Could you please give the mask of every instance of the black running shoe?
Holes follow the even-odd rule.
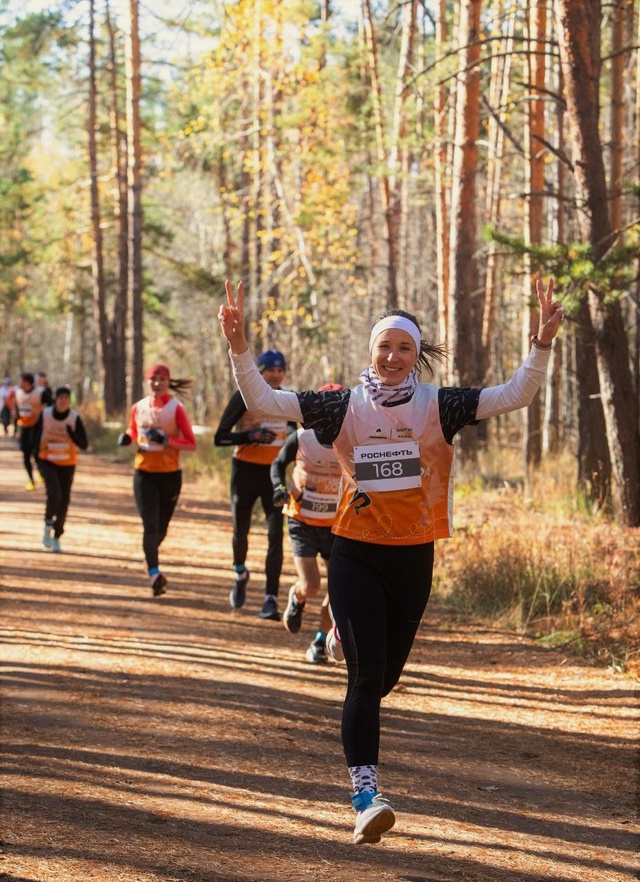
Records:
[[[230,593],[229,598],[230,606],[234,609],[239,609],[244,605],[246,597],[246,590],[249,579],[249,571],[245,570],[242,578],[240,578],[236,575],[233,588]]]
[[[277,602],[275,597],[267,597],[265,600],[262,608],[258,615],[261,619],[279,621],[280,619],[280,614],[277,607]]]
[[[306,652],[306,657],[309,662],[313,664],[327,664],[327,653],[324,641],[314,641],[309,646]]]
[[[152,592],[154,597],[160,596],[166,593],[167,579],[162,573],[158,573],[155,577],[152,582]]]
[[[302,621],[302,614],[306,603],[297,601],[294,585],[289,592],[288,603],[283,615],[283,623],[286,630],[293,634],[300,632]]]

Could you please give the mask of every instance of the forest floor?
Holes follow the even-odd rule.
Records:
[[[0,437],[0,548],[2,700],[1,745],[3,756],[0,879],[27,882],[349,882],[370,877],[379,882],[619,882],[638,878],[637,772],[639,720],[637,684],[623,674],[589,665],[520,635],[458,619],[437,598],[430,604],[404,677],[383,708],[381,788],[397,811],[397,826],[376,846],[351,845],[353,819],[339,737],[340,708],[346,680],[342,665],[310,666],[303,654],[314,632],[316,605],[306,617],[301,634],[288,636],[281,624],[258,620],[265,533],[260,523],[252,531],[249,565],[253,572],[247,606],[237,613],[229,609],[231,527],[227,499],[211,499],[198,483],[186,484],[162,554],[170,591],[153,600],[141,567],[141,529],[132,500],[130,468],[89,455],[80,458],[62,554],[53,555],[40,545],[45,491],[24,492],[25,477],[14,441]],[[287,540],[283,595],[293,572]]]

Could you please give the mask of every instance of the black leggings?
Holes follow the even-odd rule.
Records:
[[[134,473],[133,485],[136,505],[143,524],[143,549],[148,569],[157,568],[159,563],[159,548],[165,537],[180,494],[182,479],[182,470],[171,472],[148,472],[137,469]]]
[[[247,462],[233,458],[231,466],[231,479],[230,483],[233,530],[232,547],[235,566],[245,564],[248,548],[248,537],[254,503],[260,498],[267,524],[268,545],[265,563],[266,588],[265,593],[277,596],[283,560],[283,515],[282,508],[276,508],[272,502],[273,489],[270,477],[270,466]]]
[[[433,543],[410,546],[384,546],[347,539],[336,536],[333,544],[328,573],[328,582],[331,607],[343,646],[348,675],[348,681],[342,716],[342,741],[348,767],[378,764],[380,732],[380,700],[393,689],[400,677],[410,651],[430,594],[433,563]]]
[[[24,466],[30,480],[33,481],[33,470],[32,459],[34,459],[40,472],[40,467],[37,456],[37,451],[34,447],[34,438],[35,426],[20,427],[20,447],[23,457]]]
[[[46,485],[46,499],[45,520],[53,524],[55,536],[59,538],[63,533],[70,500],[71,490],[76,466],[60,466],[45,460],[39,460],[39,466]]]

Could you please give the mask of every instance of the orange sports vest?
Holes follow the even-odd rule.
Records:
[[[275,440],[270,444],[248,444],[238,445],[234,448],[233,457],[239,460],[264,465],[270,465],[273,461],[286,440],[287,428],[287,421],[265,417],[251,411],[246,411],[238,421],[236,427],[238,431],[248,431],[259,428],[267,429],[275,433]]]
[[[343,483],[337,519],[332,532],[340,536],[383,545],[410,545],[426,543],[452,535],[453,456],[455,450],[443,437],[439,416],[438,387],[430,384],[419,384],[410,402],[389,409],[372,403],[363,384],[352,390],[347,413],[334,446],[343,470]]]
[[[152,398],[148,397],[136,403],[136,421],[138,450],[134,460],[134,469],[150,472],[173,472],[179,470],[179,449],[160,443],[150,441],[147,436],[147,430],[153,427],[160,429],[168,436],[177,435],[178,431],[175,414],[179,404],[178,399],[172,398],[161,408],[152,408],[151,403]]]
[[[283,510],[286,515],[311,526],[331,527],[335,521],[339,496],[341,473],[341,467],[332,447],[326,447],[319,442],[313,430],[297,429],[298,449],[291,477],[290,498]]]
[[[42,419],[43,425],[39,453],[39,458],[58,466],[75,466],[77,459],[77,448],[67,433],[67,425],[74,431],[78,415],[76,411],[72,409],[64,420],[58,420],[53,417],[54,406],[49,406],[44,409]]]
[[[35,425],[43,408],[42,399],[42,389],[38,387],[34,387],[31,391],[27,392],[20,388],[16,389],[16,405],[18,413],[18,425],[24,428],[27,428]]]

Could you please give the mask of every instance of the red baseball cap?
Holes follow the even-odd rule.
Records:
[[[161,376],[170,377],[170,372],[167,366],[163,364],[158,363],[149,367],[146,372],[146,379],[149,380],[155,376]]]

